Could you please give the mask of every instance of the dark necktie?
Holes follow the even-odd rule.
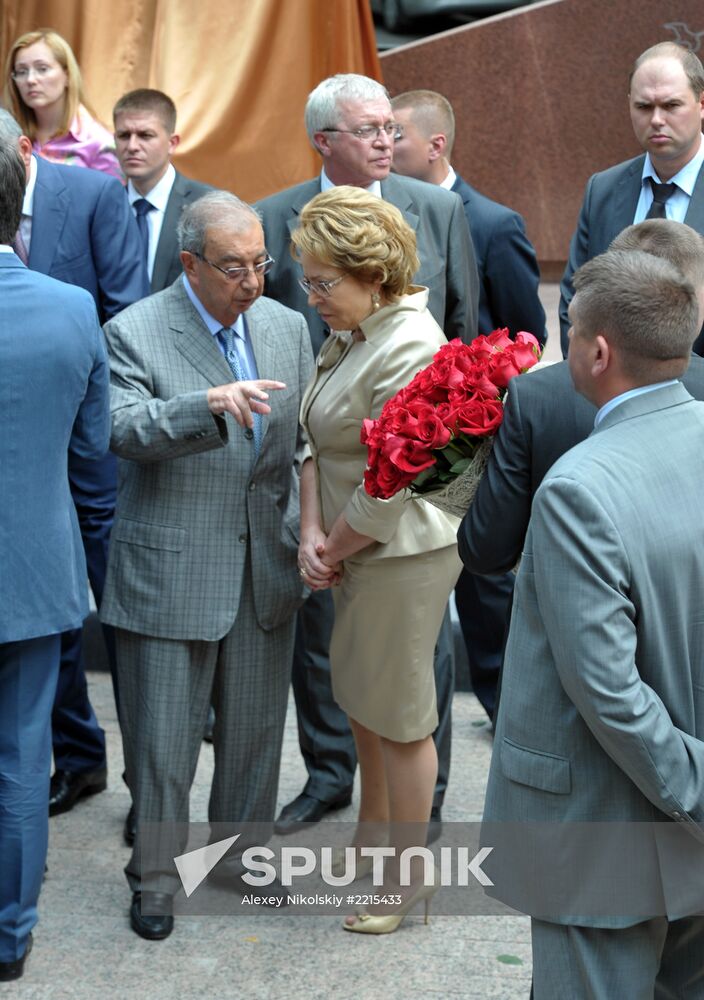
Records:
[[[28,255],[27,248],[21,233],[21,229],[18,229],[12,242],[13,249],[22,262],[26,265],[28,265]]]
[[[647,214],[646,218],[651,219],[666,219],[666,203],[676,189],[677,185],[673,183],[656,183],[651,176],[649,179],[653,193],[653,202]]]
[[[144,198],[139,198],[133,204],[136,214],[136,218],[137,224],[143,244],[145,261],[148,260],[149,246],[149,227],[147,219],[147,214],[154,209],[154,206]]]
[[[246,361],[241,357],[237,347],[238,339],[237,334],[230,328],[222,328],[217,335],[218,339],[225,348],[225,357],[236,381],[245,381],[250,379],[250,374],[247,369]],[[245,429],[245,437],[253,437],[254,451],[254,458],[258,457],[262,436],[262,418],[261,414],[253,412],[253,430]]]

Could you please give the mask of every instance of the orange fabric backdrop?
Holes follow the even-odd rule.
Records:
[[[153,87],[167,92],[178,106],[178,129],[182,138],[174,163],[189,176],[230,190],[251,201],[311,177],[319,168],[319,159],[308,143],[302,119],[306,96],[321,79],[338,72],[356,72],[382,79],[368,0],[111,0],[3,0],[0,45],[3,66],[10,46],[21,33],[41,27],[52,27],[69,41],[81,67],[89,99],[103,122],[111,127],[111,107],[123,92],[138,87]]]

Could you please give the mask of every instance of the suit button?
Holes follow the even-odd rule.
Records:
[[[244,432],[244,435],[247,440],[249,440],[253,439],[254,435],[253,430],[250,428],[246,428]]]
[[[250,492],[254,491],[256,488],[256,484],[253,480],[249,485],[248,488]]]
[[[678,811],[674,811],[672,815],[673,815],[673,818],[678,820],[682,818],[681,813]]]
[[[239,537],[238,541],[243,544],[247,542],[247,535],[242,533]]]

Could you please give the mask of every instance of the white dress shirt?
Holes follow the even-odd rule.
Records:
[[[149,237],[149,242],[147,260],[147,266],[150,282],[152,278],[156,253],[167,205],[176,176],[175,168],[170,163],[164,175],[146,195],[141,195],[135,188],[131,180],[128,181],[127,192],[129,201],[134,211],[134,203],[144,197],[154,208],[146,214]]]

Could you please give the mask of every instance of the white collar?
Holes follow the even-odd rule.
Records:
[[[128,197],[131,207],[138,200],[145,197],[153,207],[161,212],[165,212],[166,208],[176,176],[175,168],[170,162],[165,173],[146,195],[140,194],[133,185],[132,180],[128,181],[127,189]]]
[[[30,176],[26,186],[23,202],[22,215],[31,217],[33,212],[33,200],[37,177],[37,173],[38,169],[35,154],[30,157]]]
[[[330,180],[323,167],[321,171],[321,177],[320,181],[321,185],[321,192],[337,186]],[[376,180],[362,189],[378,197],[381,197],[381,186],[380,181]]]

